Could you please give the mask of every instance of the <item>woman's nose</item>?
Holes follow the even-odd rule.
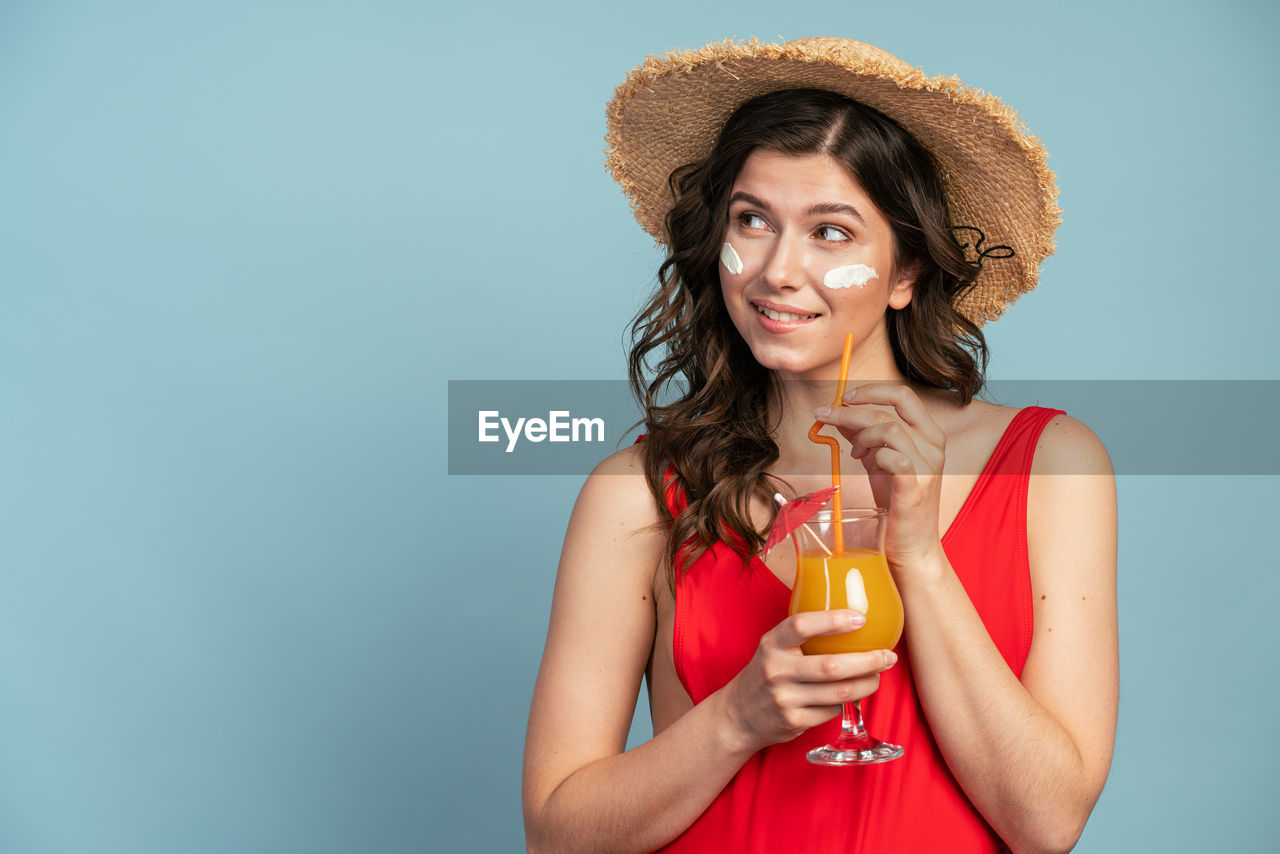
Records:
[[[804,284],[803,247],[787,237],[783,235],[774,241],[762,272],[762,278],[765,284],[776,290],[789,290],[801,288]]]

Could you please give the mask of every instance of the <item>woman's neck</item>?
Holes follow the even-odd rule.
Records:
[[[838,382],[838,365],[829,377],[815,379],[779,374],[775,441],[778,445],[780,457],[775,469],[784,474],[800,476],[830,472],[830,452],[826,446],[808,440],[808,432],[815,420],[814,409],[832,404],[835,399]],[[871,381],[907,383],[888,352],[869,358],[855,350],[850,365],[847,388]],[[840,440],[843,447],[848,445],[833,427],[827,427],[823,432]]]

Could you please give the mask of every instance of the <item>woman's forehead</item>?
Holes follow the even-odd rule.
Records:
[[[865,192],[849,170],[839,161],[826,153],[793,154],[758,148],[749,155],[735,181],[735,189],[741,185],[750,184],[790,186],[799,185],[806,189],[810,188],[835,192],[848,192],[865,196]]]
[[[796,155],[758,148],[748,156],[734,183],[731,197],[744,194],[783,211],[806,212],[815,206],[849,205],[861,211],[875,208],[868,195],[846,166],[830,155],[821,153]]]

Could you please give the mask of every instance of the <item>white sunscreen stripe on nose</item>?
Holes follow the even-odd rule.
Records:
[[[855,568],[850,568],[845,578],[847,603],[848,608],[859,611],[866,615],[869,608],[868,596],[865,590],[864,580],[859,570]]]
[[[741,259],[732,245],[725,241],[722,247],[720,254],[720,259],[729,273],[735,276],[741,274],[743,267]]]
[[[876,277],[877,273],[874,268],[863,264],[837,267],[828,271],[824,278],[824,286],[833,289],[848,288],[852,286],[862,287],[872,278]]]

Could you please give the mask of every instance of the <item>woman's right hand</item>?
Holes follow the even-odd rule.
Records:
[[[723,697],[734,734],[752,752],[773,744],[789,741],[806,730],[840,715],[843,702],[865,698],[877,689],[880,673],[895,664],[898,656],[889,650],[856,653],[805,655],[800,646],[812,637],[851,631],[865,624],[865,616],[855,610],[801,612],[785,619],[762,637],[753,658],[725,688]]]

